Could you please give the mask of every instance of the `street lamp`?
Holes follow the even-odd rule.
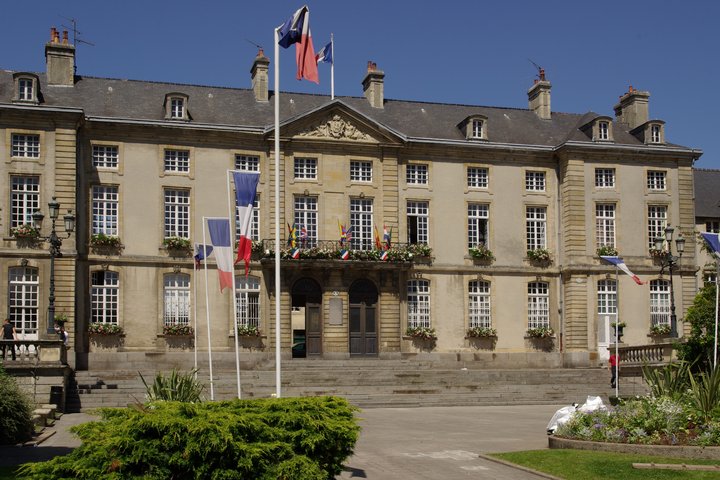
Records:
[[[50,236],[41,238],[49,243],[50,263],[50,279],[48,308],[47,329],[47,334],[51,336],[54,332],[55,302],[55,275],[54,266],[55,258],[62,257],[61,247],[62,245],[62,239],[56,234],[55,224],[59,215],[60,205],[54,196],[48,204],[49,214],[52,221]],[[74,230],[75,226],[75,217],[69,209],[67,214],[63,217],[67,238],[69,238]],[[34,225],[39,231],[41,227],[44,216],[38,209],[32,216]]]
[[[675,309],[673,279],[673,271],[678,267],[678,262],[684,251],[685,240],[681,235],[675,240],[678,256],[672,255],[672,244],[674,229],[671,227],[666,227],[664,231],[664,238],[655,238],[654,242],[656,251],[661,252],[658,257],[661,262],[661,276],[667,266],[670,276],[670,298],[671,310],[670,319],[671,337],[678,337],[677,326],[677,319]],[[665,242],[667,245],[667,252],[662,248]]]

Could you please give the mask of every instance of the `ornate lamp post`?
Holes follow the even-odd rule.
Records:
[[[48,204],[49,214],[52,221],[50,236],[41,238],[49,243],[50,263],[50,279],[48,308],[47,329],[47,334],[51,336],[54,332],[55,302],[55,271],[54,267],[55,259],[62,257],[61,247],[62,245],[62,239],[56,234],[55,224],[59,215],[60,205],[56,200],[55,196]],[[69,209],[67,214],[63,217],[67,238],[69,238],[74,230],[75,226],[75,217]],[[44,215],[38,210],[33,213],[33,222],[35,227],[40,231]]]
[[[670,275],[670,298],[671,312],[670,317],[671,337],[678,337],[677,326],[677,319],[675,309],[673,279],[673,271],[678,267],[678,262],[684,251],[685,240],[681,235],[675,240],[678,256],[674,256],[672,252],[672,244],[674,229],[671,227],[666,227],[664,231],[664,238],[655,238],[654,242],[656,251],[662,252],[658,257],[661,262],[661,275],[667,267]],[[662,248],[665,242],[667,245],[667,252]]]

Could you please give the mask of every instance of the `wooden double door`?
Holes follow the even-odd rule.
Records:
[[[352,283],[349,294],[349,347],[351,356],[378,356],[378,321],[377,310],[378,292],[373,283],[368,280],[362,279]]]

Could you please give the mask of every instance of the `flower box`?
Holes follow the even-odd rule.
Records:
[[[100,233],[91,235],[90,240],[90,246],[96,248],[100,247],[111,248],[118,248],[122,246],[121,241],[119,237],[114,235],[108,235]]]
[[[551,260],[551,255],[548,249],[540,248],[536,248],[538,249],[527,250],[526,255],[528,259],[533,262],[542,263],[549,263]]]
[[[478,246],[472,247],[468,250],[469,255],[473,258],[473,260],[489,262],[495,260],[495,258],[491,250],[490,250],[483,244],[479,244]]]
[[[188,252],[191,250],[191,243],[189,239],[181,237],[174,236],[172,237],[168,237],[163,240],[163,244],[167,250],[185,251]]]
[[[163,326],[163,334],[167,336],[194,336],[194,330],[191,325],[185,324],[167,324]]]
[[[526,332],[526,336],[530,338],[542,339],[551,338],[554,336],[554,330],[549,327],[536,327],[532,328],[528,328]]]
[[[660,324],[656,325],[652,325],[650,328],[650,335],[655,336],[665,336],[670,335],[671,331],[671,326],[666,324]]]
[[[596,253],[598,257],[605,256],[616,256],[618,255],[618,251],[615,247],[604,245],[602,246],[601,246],[597,249]]]
[[[26,224],[11,228],[11,234],[14,238],[19,239],[33,240],[39,238],[40,234],[39,230],[30,224]]]
[[[261,332],[257,326],[237,325],[237,333],[239,337],[261,337]]]
[[[497,333],[495,328],[487,327],[470,327],[466,332],[466,336],[469,338],[489,338],[496,337]]]
[[[437,335],[434,328],[428,327],[408,327],[406,330],[406,336],[411,337],[418,340],[428,340],[433,341],[437,339]]]
[[[115,335],[122,335],[124,332],[122,327],[116,324],[104,323],[91,323],[87,331],[92,335],[104,336]]]

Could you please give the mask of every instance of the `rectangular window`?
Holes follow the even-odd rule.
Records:
[[[296,196],[294,204],[294,221],[296,226],[299,243],[301,248],[312,247],[317,246],[318,234],[318,201],[317,197],[303,196]]]
[[[608,122],[607,122],[602,121],[598,123],[598,139],[601,140],[609,140],[609,126]]]
[[[707,221],[705,227],[705,232],[708,233],[720,233],[720,221]]]
[[[666,171],[647,171],[647,187],[649,190],[662,191],[666,190]]]
[[[317,179],[317,158],[295,158],[294,163],[294,179]]]
[[[260,241],[260,195],[257,193],[253,205],[252,216],[250,226],[250,237],[252,241]],[[241,224],[239,216],[240,209],[236,206],[235,213],[235,221],[236,233],[235,231],[236,241],[239,241],[241,232],[240,230]]]
[[[184,107],[185,103],[183,98],[175,97],[171,98],[171,102],[170,117],[174,119],[185,119],[185,112]]]
[[[237,275],[235,282],[236,287],[235,296],[237,316],[236,320],[238,327],[251,328],[259,328],[260,324],[260,282],[259,278],[251,276],[248,277]]]
[[[351,249],[356,250],[371,250],[374,248],[373,233],[373,201],[369,199],[351,199],[350,206],[350,225],[352,236],[350,241]]]
[[[190,317],[190,276],[185,274],[169,274],[164,276],[164,313],[163,317],[164,325],[189,325]]]
[[[40,156],[40,135],[24,134],[12,134],[12,145],[11,156],[14,157],[37,158]]]
[[[704,286],[717,285],[717,274],[714,272],[707,272],[703,275],[704,285]]]
[[[595,188],[615,188],[615,168],[595,168]]]
[[[119,160],[118,153],[118,146],[98,145],[93,145],[92,156],[92,166],[98,168],[117,168]]]
[[[492,325],[491,318],[490,295],[490,286],[489,282],[481,281],[470,281],[468,290],[469,298],[469,328],[478,327],[490,328]]]
[[[235,170],[239,171],[248,172],[260,172],[260,160],[258,156],[242,155],[235,155]]]
[[[531,171],[526,171],[526,179],[525,177],[526,189],[528,191],[545,191],[545,172]]]
[[[547,248],[546,239],[546,220],[547,216],[546,207],[526,207],[526,239],[527,249],[530,250],[542,249]]]
[[[11,228],[18,227],[27,224],[33,225],[32,215],[35,211],[40,209],[39,198],[39,177],[29,177],[13,176],[11,179],[11,201],[10,224]]]
[[[118,187],[114,186],[92,186],[92,234],[101,234],[118,236]]]
[[[14,326],[19,339],[23,339],[28,335],[37,335],[38,329],[38,312],[39,284],[38,269],[30,267],[10,267],[8,274],[9,287],[8,294],[8,303],[9,317],[11,322]]]
[[[669,281],[663,280],[652,280],[650,283],[650,296],[651,318],[651,326],[670,325],[670,315],[671,311],[670,296],[670,287]]]
[[[664,238],[664,231],[667,225],[667,206],[651,205],[648,208],[648,222],[647,226],[648,236],[648,248],[654,248],[654,242],[656,238]]]
[[[360,161],[350,161],[350,180],[354,182],[372,182],[372,162]]]
[[[549,297],[548,284],[544,282],[532,282],[528,284],[528,328],[549,328],[550,324],[549,319]]]
[[[610,315],[615,316],[617,313],[617,293],[615,280],[599,280],[597,287],[597,309],[598,315]]]
[[[20,78],[18,81],[18,100],[25,101],[31,101],[35,100],[34,93],[34,80],[27,78]]]
[[[661,126],[659,125],[651,125],[651,143],[661,143]]]
[[[408,164],[406,167],[406,183],[413,185],[428,185],[428,166],[425,164]]]
[[[166,189],[164,192],[164,237],[176,237],[189,238],[190,206],[190,192],[186,190]]]
[[[467,172],[467,186],[470,188],[478,188],[487,189],[489,184],[489,176],[487,168],[475,167],[468,167]]]
[[[430,327],[430,301],[429,282],[425,280],[410,280],[407,284],[408,327]]]
[[[472,137],[477,139],[481,139],[484,138],[484,134],[483,130],[484,126],[484,121],[482,120],[473,120],[472,123]]]
[[[91,277],[91,290],[90,294],[91,312],[91,323],[97,323],[118,324],[119,298],[119,277],[117,272],[107,271],[102,270],[92,272]]]
[[[615,204],[596,204],[596,245],[598,248],[604,246],[615,247]]]
[[[489,205],[485,204],[468,204],[468,248],[472,248],[481,245],[488,246],[488,232],[489,210]]]
[[[407,201],[407,208],[408,243],[415,244],[429,244],[429,203],[422,201]]]
[[[169,149],[164,151],[164,170],[167,172],[189,172],[190,161],[189,158],[189,151],[179,150],[171,150]]]

